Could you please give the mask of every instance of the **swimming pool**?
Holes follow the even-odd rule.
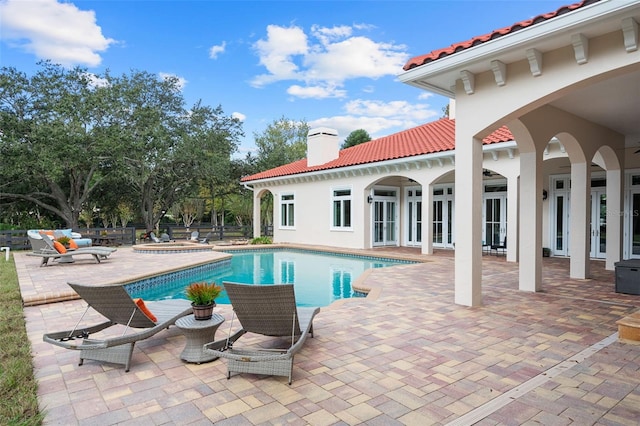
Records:
[[[146,279],[125,286],[133,298],[139,297],[148,300],[155,300],[185,298],[184,289],[190,283],[196,281],[213,281],[220,285],[223,281],[230,281],[251,284],[287,284],[291,283],[295,284],[296,299],[299,306],[326,306],[339,299],[357,297],[352,288],[352,284],[366,269],[387,267],[400,264],[415,263],[410,261],[327,253],[318,251],[292,250],[287,249],[254,250],[230,251],[232,258],[227,261],[219,262],[198,268]],[[228,304],[228,300],[224,294],[215,303]]]

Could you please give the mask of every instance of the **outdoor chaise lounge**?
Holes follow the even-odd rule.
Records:
[[[54,246],[54,242],[45,234],[36,235],[32,233],[28,233],[28,237],[33,251],[26,255],[39,257],[42,259],[41,266],[47,266],[50,259],[58,260],[62,263],[70,263],[74,262],[74,256],[85,255],[89,255],[93,257],[97,263],[106,258],[112,253],[117,250],[116,248],[102,247],[81,247],[72,251],[61,252]]]
[[[292,376],[294,355],[299,352],[309,335],[313,336],[313,318],[321,309],[316,307],[297,307],[293,284],[263,285],[250,285],[224,282],[223,286],[233,307],[233,316],[238,318],[241,328],[231,336],[232,319],[228,338],[205,344],[204,350],[227,360],[228,371],[227,378],[231,378],[231,373],[248,373],[268,375],[287,376],[290,385],[292,381]],[[253,333],[267,336],[280,337],[288,343],[285,349],[239,348],[233,344],[245,333]]]
[[[209,240],[210,240],[212,236],[212,232],[208,232],[205,236],[205,237],[199,239],[199,242],[202,244],[209,244]]]
[[[66,348],[80,351],[80,366],[84,360],[94,360],[125,365],[125,371],[129,371],[134,346],[136,342],[150,337],[174,324],[177,319],[192,313],[192,308],[189,301],[181,299],[142,302],[140,299],[133,300],[122,285],[96,286],[68,283],[75,292],[88,303],[87,309],[92,308],[108,319],[106,322],[89,327],[81,326],[82,317],[72,330],[45,334],[43,340],[49,343]],[[109,334],[103,338],[91,336],[114,325],[125,330],[116,334]]]

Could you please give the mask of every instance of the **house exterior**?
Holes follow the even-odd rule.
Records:
[[[416,246],[428,255],[436,247],[455,248],[455,303],[471,306],[482,304],[482,250],[486,245],[506,243],[506,260],[519,262],[519,286],[524,291],[540,291],[543,247],[548,247],[555,256],[570,256],[570,277],[588,279],[590,259],[602,259],[610,270],[618,260],[640,256],[640,152],[640,60],[638,28],[640,5],[640,0],[586,0],[407,61],[400,81],[453,99],[450,117],[340,151],[337,134],[332,129],[314,129],[309,132],[307,159],[244,178],[243,182],[253,189],[255,233],[259,233],[260,198],[268,191],[274,195],[274,240],[364,249],[381,245]]]

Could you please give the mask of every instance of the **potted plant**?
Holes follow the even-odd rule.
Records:
[[[59,237],[55,240],[62,244],[65,248],[69,248],[70,242],[71,239],[69,237],[65,236],[60,236],[62,237]]]
[[[186,287],[186,296],[189,301],[190,299],[193,309],[195,320],[207,320],[211,318],[214,306],[215,306],[215,299],[219,296],[223,289],[214,283],[200,282],[195,282]]]

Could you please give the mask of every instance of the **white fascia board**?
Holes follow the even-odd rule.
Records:
[[[489,70],[489,62],[515,52],[523,52],[528,48],[543,44],[545,42],[552,43],[556,40],[562,45],[568,45],[571,40],[565,40],[564,36],[570,32],[577,32],[580,28],[592,29],[595,22],[601,21],[640,6],[640,0],[603,0],[573,12],[558,16],[531,26],[436,60],[427,64],[418,66],[397,76],[400,81],[414,86],[426,88],[440,94],[447,93],[452,97],[451,87],[459,77],[459,70],[466,69],[477,72],[473,65],[480,65]],[[439,87],[437,92],[432,85],[425,83],[423,79],[434,78],[444,74],[450,74],[453,81],[449,81],[448,87]],[[619,28],[620,23],[616,22]]]
[[[337,173],[337,172],[350,173],[372,168],[377,167],[397,166],[407,163],[411,163],[450,158],[455,158],[455,150],[447,151],[414,156],[405,157],[398,159],[394,159],[351,166],[328,169],[296,174],[243,182],[244,185],[250,184],[252,185],[270,183],[275,183],[293,178],[307,178],[315,175],[319,176]],[[507,149],[517,149],[517,143],[514,141],[500,142],[487,145],[483,145],[483,152],[488,152]]]

